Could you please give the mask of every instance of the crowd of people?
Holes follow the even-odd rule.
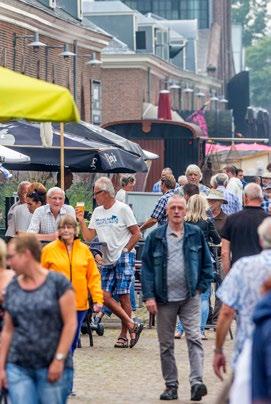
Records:
[[[271,335],[271,217],[271,172],[265,171],[259,184],[257,177],[247,184],[242,171],[231,165],[212,177],[208,186],[202,183],[202,172],[196,164],[190,164],[177,182],[170,168],[163,169],[160,179],[153,187],[153,192],[162,192],[150,216],[144,223],[138,223],[131,208],[126,202],[126,193],[132,191],[135,185],[135,177],[127,174],[121,178],[121,187],[117,193],[110,178],[101,177],[95,182],[92,195],[97,204],[87,225],[81,203],[73,209],[65,193],[72,183],[72,174],[68,169],[65,174],[65,191],[59,187],[59,174],[56,185],[48,190],[41,183],[24,181],[18,185],[18,200],[10,209],[7,216],[8,225],[6,235],[8,246],[0,239],[0,325],[1,329],[0,358],[0,386],[4,392],[7,387],[10,403],[66,403],[68,395],[73,394],[73,355],[79,341],[82,324],[90,307],[95,315],[93,323],[99,325],[104,315],[113,313],[122,321],[119,335],[112,345],[117,349],[132,348],[138,343],[143,330],[143,322],[132,316],[136,303],[134,288],[136,248],[146,229],[154,228],[145,239],[142,255],[141,281],[143,297],[148,311],[157,317],[157,330],[165,389],[160,396],[161,401],[178,399],[178,377],[174,351],[174,339],[186,338],[190,368],[191,401],[200,401],[208,392],[203,380],[204,340],[208,338],[206,334],[207,323],[216,327],[216,342],[214,350],[213,366],[215,374],[222,380],[227,362],[222,348],[233,320],[237,319],[235,344],[232,366],[234,373],[230,397],[233,404],[241,390],[247,399],[244,403],[263,404],[271,403],[270,339]],[[247,375],[246,385],[240,375],[245,370]],[[212,289],[216,292],[212,300]]]

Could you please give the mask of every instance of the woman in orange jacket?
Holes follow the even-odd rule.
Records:
[[[58,225],[59,239],[49,243],[42,249],[42,266],[50,270],[53,270],[61,273],[69,279],[74,289],[76,296],[76,303],[78,326],[72,346],[72,353],[76,349],[80,333],[81,326],[89,307],[88,301],[89,293],[93,301],[93,308],[94,312],[99,312],[103,304],[103,292],[101,288],[101,278],[92,254],[88,246],[80,241],[77,236],[77,224],[75,220],[72,216],[66,215],[60,221]]]

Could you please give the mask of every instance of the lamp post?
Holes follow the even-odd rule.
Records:
[[[18,35],[15,33],[13,33],[13,69],[15,72],[16,66],[16,50],[17,40],[19,39],[28,40],[26,39],[32,40],[30,39],[34,40],[27,45],[27,46],[32,47],[35,53],[36,52],[41,48],[39,47],[46,47],[47,45],[39,40],[39,33],[37,32],[33,33],[35,34],[29,35]]]

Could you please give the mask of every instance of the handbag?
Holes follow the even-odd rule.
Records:
[[[0,392],[0,404],[8,404],[8,391],[6,389],[2,389]]]

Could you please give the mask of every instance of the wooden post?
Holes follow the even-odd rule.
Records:
[[[64,123],[60,123],[60,164],[61,184],[61,188],[64,192]]]

